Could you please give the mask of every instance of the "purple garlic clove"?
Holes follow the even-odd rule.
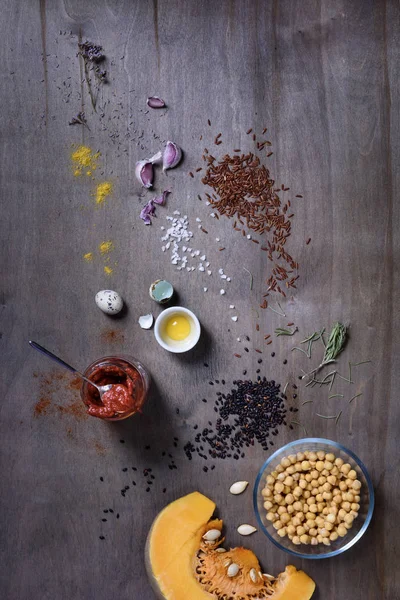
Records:
[[[147,105],[151,108],[157,109],[166,107],[164,100],[156,96],[152,96],[154,97],[148,97],[147,100]]]
[[[182,152],[180,148],[174,143],[170,141],[167,141],[166,146],[164,150],[163,157],[163,171],[173,168],[179,163],[182,157]]]
[[[153,164],[160,162],[162,157],[162,153],[158,151],[155,155],[148,159],[141,160],[136,163],[135,171],[135,175],[138,180],[144,187],[149,188],[152,186],[154,174],[153,171]]]
[[[164,192],[163,190],[162,196],[156,197],[152,200],[155,204],[162,205],[164,205],[167,197],[167,195],[171,193],[170,190],[165,190]]]
[[[151,220],[150,216],[154,216],[155,212],[155,207],[152,200],[149,200],[145,206],[142,209],[140,213],[140,217],[144,222],[147,226],[151,224]]]

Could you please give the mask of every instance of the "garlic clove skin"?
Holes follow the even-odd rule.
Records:
[[[173,142],[167,140],[166,146],[164,150],[163,157],[163,171],[176,167],[180,161],[182,157],[182,151],[179,146],[178,146]]]
[[[151,314],[144,315],[139,317],[138,322],[141,328],[144,329],[149,329],[153,326],[154,319],[153,315],[150,313]]]
[[[244,492],[248,486],[248,482],[246,481],[238,481],[231,485],[229,492],[234,495],[238,495]]]
[[[159,97],[157,96],[147,97],[147,105],[151,108],[157,109],[166,107],[165,101]]]
[[[257,529],[257,528],[248,524],[243,524],[238,527],[237,530],[239,534],[245,536],[250,535],[258,530]]]

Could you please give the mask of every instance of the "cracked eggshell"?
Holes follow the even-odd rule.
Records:
[[[99,309],[103,312],[110,315],[116,315],[122,310],[123,306],[123,300],[121,296],[118,292],[111,290],[101,290],[96,294],[95,298],[95,302]]]
[[[161,280],[159,279],[152,283],[149,289],[149,293],[151,298],[155,301],[161,304],[165,304],[172,298],[174,291],[172,284],[165,280]]]

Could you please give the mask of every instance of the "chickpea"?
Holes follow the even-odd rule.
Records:
[[[311,494],[309,490],[305,490],[303,494],[304,498],[307,499],[311,496]]]
[[[286,475],[286,473],[284,472],[282,472],[277,475],[276,479],[281,482],[285,479]]]
[[[287,476],[284,481],[283,484],[290,487],[293,486],[294,482],[293,477],[289,476]]]
[[[324,519],[322,517],[318,516],[317,516],[315,520],[317,527],[322,527],[324,524]]]
[[[281,464],[284,468],[288,468],[286,467],[290,466],[291,462],[290,462],[289,458],[286,457],[281,460]]]
[[[305,516],[303,512],[301,511],[300,511],[296,513],[296,516],[301,522],[305,520]]]
[[[317,454],[314,452],[309,452],[308,457],[307,457],[309,461],[316,461],[317,459]]]
[[[309,528],[314,528],[315,526],[315,515],[312,513],[308,513],[306,514],[311,514],[313,518],[307,518],[306,524]],[[307,517],[307,515],[305,516]]]
[[[333,496],[333,502],[336,504],[340,505],[342,502],[342,495],[340,494],[336,494],[338,495]]]
[[[336,466],[340,467],[339,468],[344,464],[344,460],[341,458],[336,458],[334,462]]]
[[[275,482],[275,477],[271,476],[273,475],[268,475],[266,479],[267,483],[270,484],[274,484]]]
[[[332,498],[332,493],[330,492],[325,492],[324,490],[323,495],[324,500],[331,500]]]
[[[342,482],[339,482],[339,487],[341,491],[347,491],[348,486],[347,485],[344,481],[340,481]]]
[[[296,528],[296,532],[298,536],[300,536],[304,534],[305,532],[305,530],[303,526],[299,526]]]
[[[292,525],[296,527],[301,525],[301,523],[300,518],[299,520],[297,516],[296,516],[292,518]]]
[[[340,468],[341,473],[347,476],[348,474],[351,470],[351,465],[347,463],[343,464],[342,465]]]
[[[320,502],[317,504],[318,512],[320,512],[320,514],[323,510],[325,506],[326,505],[322,502]]]
[[[312,477],[311,473],[307,473],[305,476],[305,481],[307,482],[311,482],[312,478]]]
[[[310,505],[309,509],[310,513],[314,515],[317,514],[318,510],[318,506],[315,504],[311,504],[313,505]]]
[[[288,504],[287,509],[288,514],[290,514],[294,513],[294,509],[293,505],[289,505]]]
[[[347,514],[344,518],[345,523],[352,526],[354,518],[353,517],[351,514]]]
[[[308,533],[309,533],[309,535],[313,537],[317,536],[317,530],[314,526],[314,528],[311,528]]]
[[[295,482],[299,481],[300,477],[300,473],[297,472],[293,474],[293,477],[294,481],[297,481]]]
[[[318,479],[318,482],[320,486],[323,486],[326,482],[327,481],[326,477],[325,477],[321,475]]]
[[[346,478],[345,481],[346,484],[348,489],[351,489],[353,484],[353,481],[355,481],[349,478]]]
[[[300,501],[296,500],[298,501],[294,502],[293,506],[296,511],[301,511],[303,506],[303,505]]]
[[[329,537],[330,533],[325,527],[321,527],[319,531],[320,535],[324,538],[325,537]]]
[[[287,530],[288,534],[293,534],[291,535],[295,534],[296,530],[296,528],[292,525],[294,524],[290,524],[287,526]]]
[[[330,483],[326,482],[323,486],[323,490],[326,492],[330,492],[332,489],[332,487]]]
[[[277,513],[280,515],[287,513],[287,509],[285,505],[280,505],[277,510]]]
[[[351,509],[351,504],[348,502],[343,502],[342,505],[342,509],[343,509],[347,512],[349,512]]]
[[[301,488],[302,487],[296,486],[293,491],[293,495],[297,497],[303,496],[302,495],[303,492]]]
[[[295,469],[294,465],[290,465],[286,470],[286,473],[289,475],[293,475],[295,473]]]
[[[288,493],[285,498],[285,501],[287,505],[293,504],[294,500],[294,496],[290,493]]]
[[[345,517],[347,514],[347,512],[342,508],[341,508],[338,513],[338,515],[337,515],[339,519],[343,521]]]
[[[314,489],[312,485],[312,482],[311,482],[309,483],[308,483],[305,489],[310,492]]]
[[[325,506],[322,511],[323,516],[324,515],[328,515],[330,513],[328,512],[329,510],[327,506]]]
[[[277,520],[273,523],[273,527],[277,530],[281,529],[282,528],[282,524],[280,520],[279,519]]]
[[[310,542],[310,536],[305,534],[300,536],[300,540],[302,544],[309,544]]]
[[[325,457],[325,461],[326,460],[333,463],[335,462],[335,457],[333,453],[326,453]]]
[[[329,537],[330,541],[336,541],[338,538],[338,533],[335,531],[331,532],[331,533]]]
[[[320,493],[320,489],[319,488],[315,488],[311,490],[311,495],[316,497]]]
[[[310,496],[308,499],[307,498],[305,503],[307,506],[307,510],[308,509],[308,505],[309,506],[315,503],[314,497]]]
[[[280,483],[279,481],[275,484],[274,488],[279,495],[284,489],[284,486],[281,481]]]
[[[356,503],[352,503],[351,506],[352,511],[357,511],[355,512],[359,511],[360,507],[360,504]]]
[[[343,525],[347,530],[351,529],[353,524],[354,523],[350,523],[352,524],[344,522]]]
[[[324,525],[324,528],[329,531],[333,530],[334,528],[334,524],[327,521],[326,521]]]
[[[287,531],[286,527],[282,527],[284,528],[279,529],[277,532],[279,536],[283,538],[284,537],[286,536],[287,532]]]
[[[275,493],[274,498],[275,503],[280,504],[282,502],[283,498],[284,497],[280,494],[276,494]]]
[[[272,496],[272,492],[268,488],[264,488],[262,491],[262,495],[265,497],[270,497]]]
[[[355,520],[358,516],[358,512],[356,511],[351,510],[349,514],[353,516],[353,517]]]
[[[283,513],[280,518],[281,522],[285,525],[290,522],[290,515],[287,513]]]
[[[353,469],[352,470],[351,469],[347,475],[348,477],[349,478],[353,480],[357,479],[357,474],[355,470]]]
[[[277,473],[280,473],[284,471],[284,469],[282,465],[280,464],[278,465],[277,465],[276,469],[275,469]]]
[[[355,502],[359,503],[360,501],[360,497],[359,495],[355,495],[354,500]]]
[[[263,505],[266,510],[268,511],[272,508],[273,504],[273,503],[269,501],[265,501]]]
[[[316,537],[312,537],[310,542],[312,546],[313,545],[318,545],[318,541]]]
[[[333,505],[334,506],[329,507],[329,514],[332,514],[336,516],[338,513],[338,509],[337,507]]]
[[[334,476],[338,476],[340,475],[340,471],[338,467],[336,466],[335,465],[331,471],[331,475]]]
[[[316,453],[319,460],[322,461],[325,459],[325,452],[321,450]]]
[[[323,498],[322,493],[318,493],[316,496],[316,501],[318,502],[322,502],[323,500]]]
[[[295,464],[297,461],[297,456],[293,454],[294,455],[289,455],[287,458],[290,460],[291,464]]]
[[[301,461],[305,460],[305,454],[302,452],[298,452],[297,455],[297,461],[298,461],[302,462]]]
[[[291,489],[290,487],[285,485],[284,487],[283,494],[286,496],[289,492],[290,494]]]
[[[299,473],[303,471],[302,470],[301,464],[302,463],[298,462],[293,466],[295,467],[295,471]]]
[[[310,485],[311,485],[312,488],[316,488],[320,487],[318,486],[318,482],[315,478],[314,480],[312,480]]]
[[[304,471],[308,471],[310,468],[310,464],[308,460],[303,460],[301,464],[302,470]]]
[[[331,471],[333,468],[334,464],[331,462],[327,460],[325,460],[324,465],[325,469],[329,471]]]
[[[319,534],[318,533],[316,540],[317,538],[317,542],[319,543],[322,543],[323,541],[323,537]]]
[[[315,469],[310,472],[310,473],[312,477],[312,479],[318,479],[319,475],[320,477],[320,473],[315,467]]]
[[[323,544],[327,546],[330,546],[331,544],[331,543],[328,537],[324,537],[322,541]]]
[[[273,522],[275,521],[277,517],[275,513],[271,512],[268,512],[266,516],[267,520]]]
[[[307,485],[307,480],[303,479],[302,478],[299,482],[299,487],[302,489],[306,489]]]
[[[320,472],[324,469],[324,464],[321,460],[317,461],[316,465],[316,469],[319,473]]]
[[[334,514],[330,513],[326,516],[326,521],[332,524],[334,524],[336,521],[336,516]]]
[[[356,480],[353,481],[352,485],[352,489],[358,491],[356,490],[360,490],[362,485],[360,481],[356,479]]]
[[[294,536],[292,539],[292,541],[295,545],[299,545],[301,544],[300,539],[298,536]]]

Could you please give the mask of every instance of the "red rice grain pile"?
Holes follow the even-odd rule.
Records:
[[[235,219],[234,228],[246,235],[245,227],[259,234],[266,234],[268,239],[265,245],[260,248],[267,252],[267,256],[273,264],[272,274],[267,280],[268,290],[264,297],[270,292],[274,291],[286,296],[283,286],[287,289],[296,287],[295,283],[298,278],[299,265],[284,248],[291,233],[291,220],[295,214],[286,215],[290,206],[290,200],[283,204],[277,193],[289,191],[287,187],[274,188],[275,182],[271,177],[268,169],[260,163],[260,159],[252,153],[231,156],[227,154],[219,161],[205,149],[203,159],[207,164],[206,174],[202,179],[202,183],[211,187],[215,193],[206,195],[212,207],[222,215]],[[267,301],[263,300],[262,308],[267,308]]]

